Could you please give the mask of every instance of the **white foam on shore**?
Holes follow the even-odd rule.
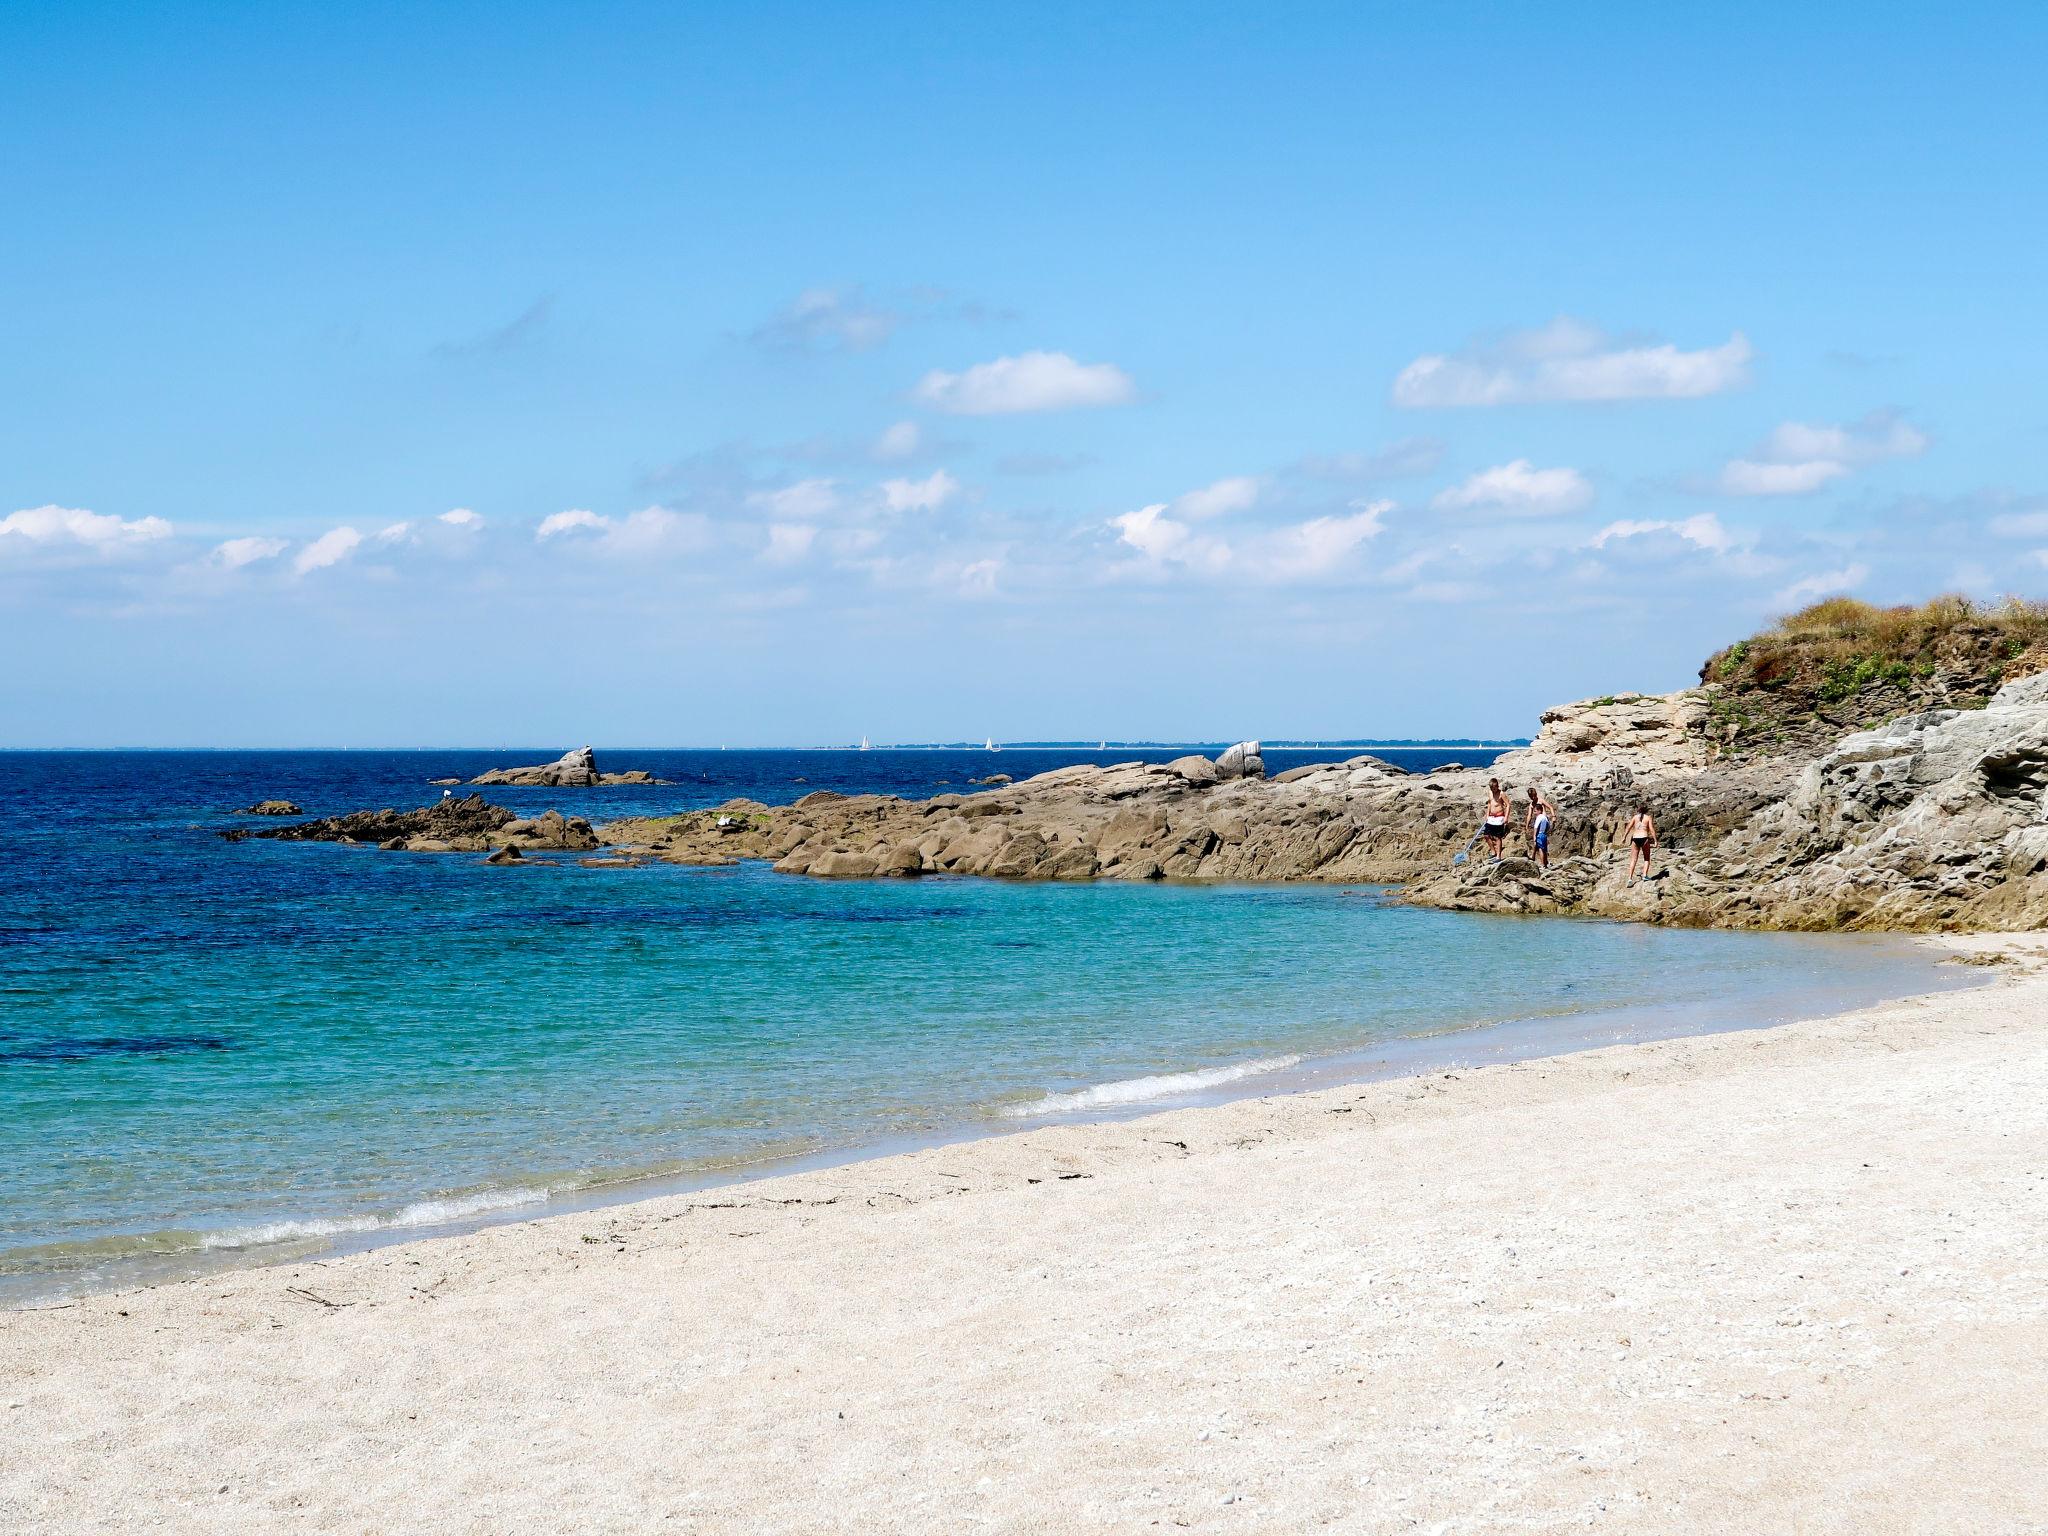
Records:
[[[208,1250],[232,1250],[382,1230],[437,1226],[496,1211],[541,1203],[549,1197],[549,1190],[532,1187],[509,1187],[414,1201],[387,1217],[369,1215],[281,1221],[203,1234],[199,1246]]]
[[[1258,1075],[1284,1070],[1300,1063],[1298,1054],[1250,1061],[1231,1066],[1141,1077],[1099,1084],[1067,1093],[1048,1093],[1043,1099],[1009,1108],[1006,1112],[1013,1117],[1033,1117],[1144,1103],[1205,1091]]]

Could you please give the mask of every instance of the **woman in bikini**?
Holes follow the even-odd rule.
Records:
[[[1643,878],[1653,878],[1652,859],[1657,840],[1657,831],[1654,819],[1647,806],[1639,805],[1627,824],[1627,833],[1631,846],[1631,861],[1628,878],[1633,882],[1640,866]]]
[[[1489,780],[1489,794],[1480,833],[1496,863],[1502,857],[1504,841],[1509,829],[1509,804],[1497,778]]]

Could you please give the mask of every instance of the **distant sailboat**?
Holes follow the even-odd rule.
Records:
[[[871,750],[871,744],[867,735],[862,736],[859,746],[859,750],[864,751]]]
[[[1000,750],[991,737],[984,740],[984,749],[990,751],[996,751]]]
[[[1107,744],[1105,739],[1098,742],[1098,751],[1106,750]]]

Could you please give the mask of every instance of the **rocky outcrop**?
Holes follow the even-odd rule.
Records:
[[[1420,881],[1410,895],[1418,901],[1473,910],[1576,913],[1692,924],[1807,929],[2032,929],[2048,924],[2048,674],[2006,684],[1980,710],[1932,709],[1842,737],[1820,757],[1790,766],[1773,786],[1752,776],[1745,795],[1728,794],[1743,775],[1725,765],[1637,781],[1625,798],[1646,800],[1659,820],[1666,842],[1654,878],[1629,882],[1621,855],[1558,861],[1548,873],[1512,865],[1456,868]],[[1768,789],[1744,816],[1728,815],[1758,789]],[[1701,819],[1697,811],[1718,798],[1723,815]]]
[[[1692,689],[1668,695],[1623,694],[1554,707],[1541,713],[1539,734],[1517,757],[1537,773],[1547,766],[1571,772],[1578,764],[1617,760],[1640,772],[1704,767],[1713,757],[1707,730],[1711,709],[1711,690]]]
[[[606,841],[686,864],[746,857],[772,860],[779,871],[822,876],[965,874],[1028,879],[1399,879],[1448,854],[1467,834],[1473,810],[1441,783],[1402,805],[1405,785],[1421,783],[1368,756],[1290,774],[1284,786],[1257,777],[1222,779],[1210,759],[1194,755],[1163,764],[1076,765],[971,796],[941,795],[925,801],[816,792],[784,808],[743,800],[690,816],[610,822],[601,830]]]
[[[468,782],[477,786],[584,787],[636,784],[647,785],[661,783],[645,770],[630,770],[619,774],[598,771],[592,748],[587,745],[567,752],[554,762],[539,765],[489,770]]]
[[[293,802],[283,799],[265,799],[239,810],[237,814],[271,817],[296,816],[304,814],[301,808]]]
[[[1982,710],[1930,709],[1843,737],[1817,758],[1716,756],[1699,727],[1711,718],[1712,690],[1588,701],[1548,712],[1537,740],[1483,768],[1409,775],[1370,755],[1290,770],[1275,778],[1222,776],[1207,758],[1066,768],[978,794],[917,801],[816,792],[787,807],[742,800],[692,815],[608,824],[600,835],[633,854],[694,864],[761,858],[785,872],[825,877],[976,875],[1022,879],[1305,880],[1405,884],[1408,901],[1466,910],[1593,915],[1683,924],[1791,928],[2029,928],[2048,925],[2048,674],[2008,684]],[[1471,851],[1488,777],[1498,777],[1518,806],[1509,857],[1496,864]],[[1661,837],[1652,878],[1629,880],[1623,830],[1637,806],[1655,815]],[[1558,807],[1547,868],[1531,859],[1521,814],[1532,786]]]
[[[601,846],[588,820],[551,810],[538,817],[523,819],[475,794],[459,799],[450,797],[422,809],[361,811],[273,828],[232,828],[220,834],[230,842],[252,839],[372,844],[389,851],[436,852],[474,852],[503,847],[532,850],[587,851]]]

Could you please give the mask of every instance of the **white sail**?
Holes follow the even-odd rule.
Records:
[[[992,737],[985,739],[984,749],[990,751],[1000,750],[993,741]]]
[[[871,745],[868,737],[864,734],[859,745],[859,750],[866,751],[871,749]]]

